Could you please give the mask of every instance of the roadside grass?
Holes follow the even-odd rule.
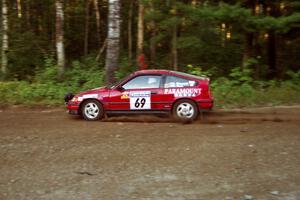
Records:
[[[270,86],[266,86],[269,84],[264,84],[264,86],[250,85],[247,84],[239,86],[230,86],[225,88],[216,86],[213,91],[214,91],[215,103],[215,107],[222,108],[230,108],[253,107],[273,106],[284,105],[291,105],[300,104],[300,87],[294,84],[289,81],[282,82],[278,82],[275,84]]]

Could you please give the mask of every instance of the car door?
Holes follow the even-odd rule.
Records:
[[[132,78],[126,82],[120,85],[110,92],[110,95],[108,101],[108,109],[112,111],[150,111],[157,110],[161,107],[158,104],[162,98],[163,94],[162,83],[162,76],[154,74],[153,75],[138,75]]]

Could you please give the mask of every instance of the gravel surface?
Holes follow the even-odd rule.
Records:
[[[263,200],[300,200],[300,106],[286,107],[223,111],[215,111],[204,116],[204,119],[188,124],[175,123],[167,118],[147,116],[129,117],[117,117],[109,118],[103,121],[88,122],[76,117],[69,116],[64,109],[18,108],[0,109],[0,200],[28,200],[37,199],[70,200],[127,199],[214,200],[256,199]]]

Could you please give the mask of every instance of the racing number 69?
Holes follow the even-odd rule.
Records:
[[[143,108],[146,102],[146,99],[144,98],[137,98],[135,103],[135,107],[138,108]]]

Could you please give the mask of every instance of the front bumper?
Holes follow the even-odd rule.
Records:
[[[78,110],[69,110],[69,114],[74,115],[79,115],[79,114]]]
[[[79,115],[80,114],[79,105],[79,104],[71,102],[68,102],[67,104],[67,108],[69,112],[69,114],[75,115]]]

